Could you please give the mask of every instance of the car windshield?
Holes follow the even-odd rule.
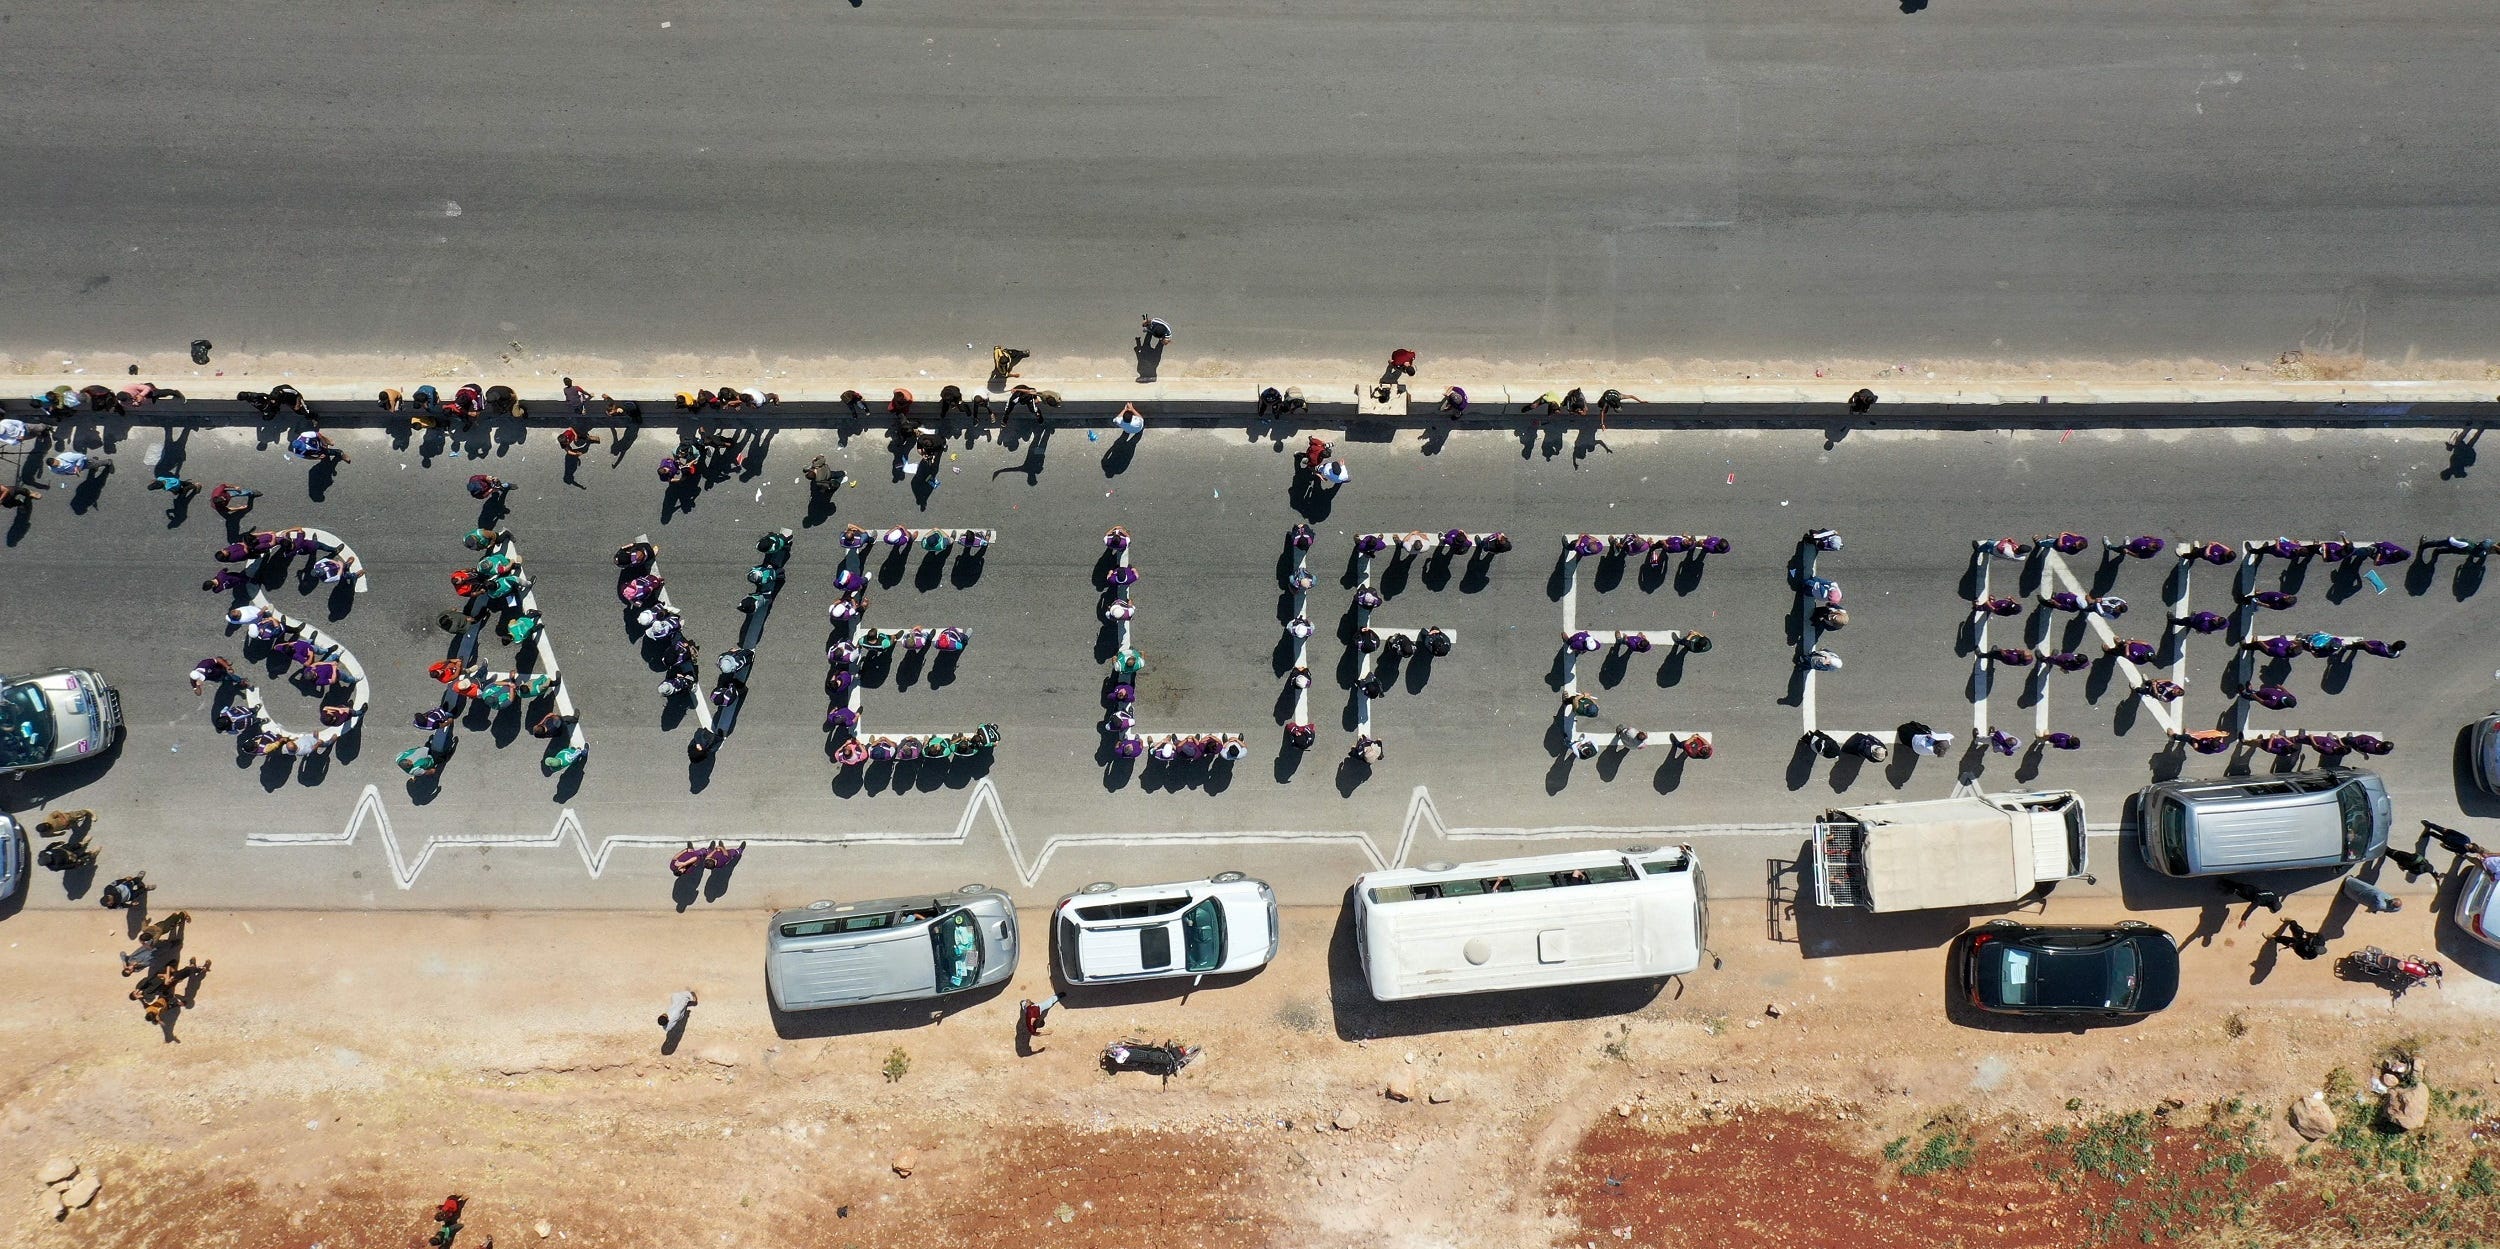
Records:
[[[975,919],[969,911],[959,908],[944,915],[931,924],[930,931],[935,953],[936,979],[940,993],[958,991],[972,986],[980,975],[983,964],[983,954]]]
[[[1217,899],[1209,898],[1190,908],[1181,918],[1185,946],[1186,970],[1193,972],[1210,972],[1222,964],[1224,954],[1225,934],[1223,912]]]
[[[54,736],[49,705],[41,690],[30,681],[0,690],[0,766],[26,767],[48,761],[54,748]]]
[[[2336,793],[2343,828],[2344,858],[2348,861],[2358,860],[2368,852],[2372,839],[2373,821],[2367,794],[2358,782],[2345,785]]]
[[[2069,939],[2042,938],[2029,944],[2007,947],[1999,986],[2006,1005],[2058,1009],[2127,1009],[2135,1001],[2139,959],[2131,942],[2093,938]]]
[[[2186,817],[2184,804],[2176,801],[2163,801],[2159,812],[2157,850],[2167,871],[2175,875],[2189,874],[2185,844],[2185,825]]]

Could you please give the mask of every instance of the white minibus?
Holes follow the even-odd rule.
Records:
[[[1704,877],[1690,846],[1576,852],[1454,865],[1434,864],[1366,873],[1355,882],[1355,941],[1371,993],[1379,1001],[1676,976],[1698,968],[1706,944],[1707,904]]]

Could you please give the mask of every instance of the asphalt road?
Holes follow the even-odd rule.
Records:
[[[468,446],[415,443],[378,429],[339,433],[354,460],[325,482],[249,428],[115,430],[119,473],[81,491],[61,487],[4,535],[13,592],[0,600],[12,669],[92,664],[122,689],[131,730],[115,756],[0,788],[10,811],[68,802],[103,811],[108,869],[140,866],[227,906],[708,905],[673,886],[660,864],[684,837],[758,840],[727,896],[748,905],[987,880],[1036,898],[1095,879],[1191,876],[1235,866],[1272,875],[1295,903],[1324,902],[1373,862],[1495,856],[1523,847],[1695,839],[1729,896],[1763,893],[1770,860],[1795,857],[1798,827],[1831,802],[1945,795],[1967,768],[1987,787],[2068,786],[2085,792],[2095,825],[2115,827],[2136,788],[2184,764],[2107,667],[2028,693],[2009,678],[1975,715],[1964,622],[1972,536],[2052,530],[2240,538],[2349,531],[2404,541],[2489,521],[2482,473],[2458,477],[2435,430],[1862,432],[1828,447],[1814,431],[1491,431],[1344,444],[1356,478],[1317,513],[1314,751],[1282,747],[1280,551],[1296,512],[1287,448],[1234,430],[1156,428],[1130,456],[1080,430],[954,450],[923,509],[874,432],[783,428],[690,507],[666,501],[651,468],[672,438],[655,425],[616,458],[600,446],[568,487],[546,429],[484,431]],[[200,655],[246,653],[220,626],[228,597],[199,590],[223,530],[202,501],[175,522],[144,471],[171,453],[186,476],[266,488],[254,524],[313,523],[345,537],[372,573],[368,594],[306,595],[281,578],[272,601],[331,628],[370,670],[375,709],[357,742],[305,768],[240,762],[181,677]],[[2391,569],[2386,593],[2318,568],[2298,575],[2300,602],[2265,627],[2408,639],[2405,657],[2334,670],[2299,660],[2281,678],[2302,700],[2286,727],[2375,729],[2401,744],[2385,761],[2404,825],[2495,813],[2464,791],[2454,743],[2494,699],[2480,570],[2453,561]],[[391,764],[436,688],[422,669],[446,650],[433,623],[478,511],[460,487],[472,470],[514,479],[514,528],[591,746],[579,773],[548,779],[516,716],[473,724],[438,790],[409,784]],[[842,523],[988,525],[1000,536],[982,561],[876,560],[871,623],[964,625],[974,642],[953,668],[902,664],[869,682],[867,723],[884,731],[1002,725],[1006,742],[982,765],[837,772],[825,758],[824,619]],[[753,693],[729,745],[709,768],[688,765],[689,718],[668,712],[620,616],[610,551],[643,531],[707,655],[728,644],[758,533],[797,530],[790,585],[760,644]],[[1954,756],[1861,768],[1804,754],[1787,569],[1801,530],[1820,523],[1848,536],[1818,567],[1845,585],[1853,622],[1828,640],[1848,665],[1815,681],[1813,712],[1827,729],[1990,723],[2076,732],[2085,748],[2030,760]],[[1459,637],[1451,658],[1398,675],[1373,714],[1390,755],[1370,771],[1342,766],[1354,725],[1344,636],[1353,534],[1452,527],[1507,530],[1518,544],[1485,572],[1378,566],[1379,626],[1443,626]],[[1108,650],[1095,587],[1104,529],[1134,530],[1142,729],[1243,732],[1253,753],[1231,769],[1131,770],[1107,761],[1098,729]],[[1566,605],[1583,628],[1702,629],[1717,642],[1709,654],[1584,663],[1580,686],[1602,700],[1598,725],[1713,733],[1718,757],[1681,763],[1656,750],[1574,765],[1555,752],[1559,635]],[[1577,530],[1722,533],[1733,551],[1655,578],[1591,560],[1565,575],[1560,536]],[[2137,604],[2119,633],[2155,637],[2172,563],[2113,565],[2105,587]],[[2223,642],[2188,644],[2186,725],[2223,718]],[[2112,838],[2101,843],[2102,888],[2175,902]],[[856,475],[830,511],[812,510],[795,473],[819,452]],[[2205,570],[2186,584],[2191,606],[2227,607],[2230,573]],[[280,721],[308,715],[304,698],[264,676]],[[81,898],[46,876],[34,905]],[[1990,588],[2012,594],[2027,584],[2001,565]],[[2094,560],[2077,558],[2078,582],[2104,585]],[[2063,645],[2080,624],[2043,620]]]
[[[1053,354],[1116,355],[1141,308],[1180,325],[1170,364],[1423,349],[1429,359],[1854,356],[2263,358],[2289,348],[2481,357],[2500,328],[2500,167],[2486,159],[2500,27],[2475,0],[2426,0],[2389,13],[2297,0],[2011,5],[1943,0],[1907,16],[1888,0],[1684,5],[1417,3],[803,2],[320,4],[239,0],[215,5],[0,4],[0,66],[19,89],[0,112],[0,164],[22,173],[0,216],[13,261],[0,276],[0,348],[167,350],[204,335],[230,350],[664,353],[682,351],[924,356],[1007,339]]]

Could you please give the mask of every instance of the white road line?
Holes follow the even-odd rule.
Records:
[[[1345,830],[1236,830],[1066,835],[1045,839],[1028,856],[991,778],[976,781],[952,830],[925,833],[855,832],[814,835],[752,835],[744,838],[752,848],[841,849],[871,846],[967,847],[986,814],[1021,885],[1036,884],[1054,856],[1066,849],[1281,845],[1352,847],[1373,870],[1405,864],[1421,836],[1448,842],[1533,842],[1574,840],[1675,841],[1724,837],[1809,835],[1811,823],[1652,825],[1453,826],[1444,821],[1425,786],[1416,786],[1392,850],[1384,855],[1371,834]],[[411,854],[401,848],[379,785],[365,785],[343,828],[336,832],[251,832],[244,837],[248,848],[277,849],[355,846],[371,828],[398,889],[411,890],[442,848],[574,849],[590,879],[601,879],[619,849],[673,849],[687,842],[684,836],[641,832],[594,838],[572,807],[563,808],[544,833],[463,832],[429,837]],[[734,821],[707,825],[705,836],[734,836]]]

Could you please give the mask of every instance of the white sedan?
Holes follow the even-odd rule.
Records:
[[[1279,937],[1275,893],[1267,883],[1226,871],[1206,880],[1133,887],[1099,881],[1059,901],[1053,913],[1061,973],[1069,984],[1101,984],[1160,978],[1245,972],[1266,965],[1276,954]]]

